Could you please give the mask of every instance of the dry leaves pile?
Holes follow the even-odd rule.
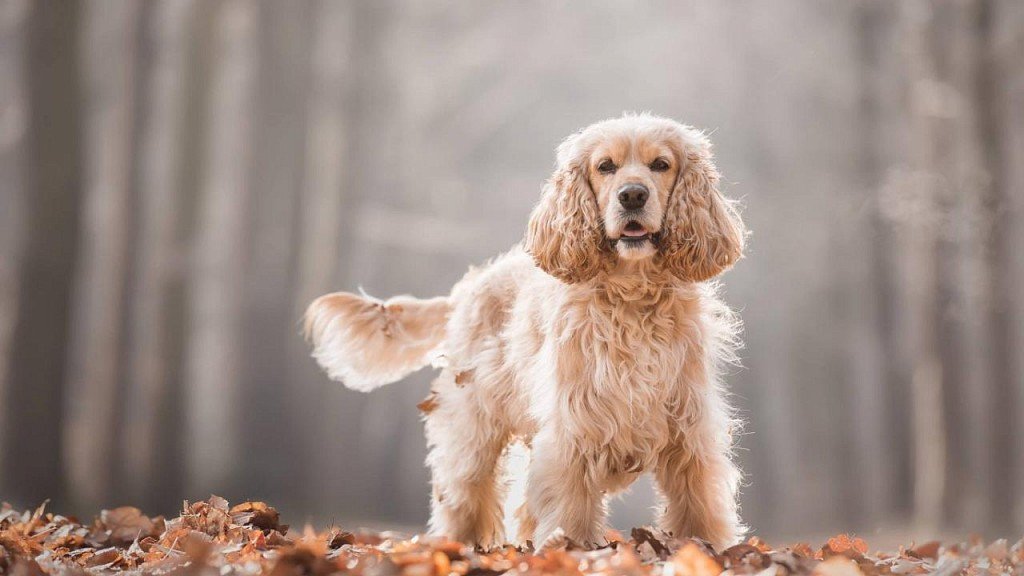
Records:
[[[350,533],[335,529],[317,533],[309,528],[298,534],[281,523],[277,511],[261,502],[248,502],[232,507],[223,499],[215,496],[204,502],[186,503],[180,516],[173,519],[147,517],[136,508],[126,507],[105,511],[88,526],[40,508],[32,512],[18,512],[5,505],[0,510],[0,574],[101,574],[106,573],[226,575],[234,574],[315,575],[342,573],[370,576],[515,576],[592,574],[650,576],[716,576],[720,574],[771,576],[808,575],[814,576],[935,575],[1024,575],[1024,541],[1010,547],[1004,539],[987,545],[979,541],[949,545],[934,542],[892,553],[870,553],[863,540],[843,535],[831,539],[819,550],[803,544],[775,550],[756,538],[718,553],[701,540],[675,539],[653,529],[634,529],[629,539],[611,532],[609,546],[585,552],[566,538],[549,539],[543,552],[509,546],[485,552],[451,541],[420,536],[409,539],[394,533]]]

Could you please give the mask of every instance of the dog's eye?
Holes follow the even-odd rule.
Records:
[[[650,168],[652,171],[659,172],[667,171],[670,167],[668,162],[662,158],[658,158],[650,164]]]
[[[606,174],[612,174],[617,170],[617,166],[609,159],[606,159],[600,163],[598,167],[599,172]]]

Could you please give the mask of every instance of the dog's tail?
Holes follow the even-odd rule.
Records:
[[[339,292],[320,297],[309,306],[305,314],[305,336],[314,345],[312,355],[332,379],[342,382],[347,388],[365,392],[396,381],[429,363],[434,352],[443,341],[450,304],[446,297],[423,300],[407,296],[399,296],[383,301],[364,295]]]

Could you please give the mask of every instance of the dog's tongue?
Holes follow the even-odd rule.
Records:
[[[622,233],[623,236],[630,237],[641,237],[647,234],[646,230],[639,223],[633,222],[629,222],[625,227]]]

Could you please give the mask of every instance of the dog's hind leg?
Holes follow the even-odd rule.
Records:
[[[426,417],[426,432],[429,449],[427,463],[431,469],[433,489],[430,525],[431,533],[487,547],[504,543],[503,510],[505,488],[500,482],[502,452],[510,440],[510,434],[505,426],[475,404],[472,390],[448,386],[436,399],[437,404]]]

